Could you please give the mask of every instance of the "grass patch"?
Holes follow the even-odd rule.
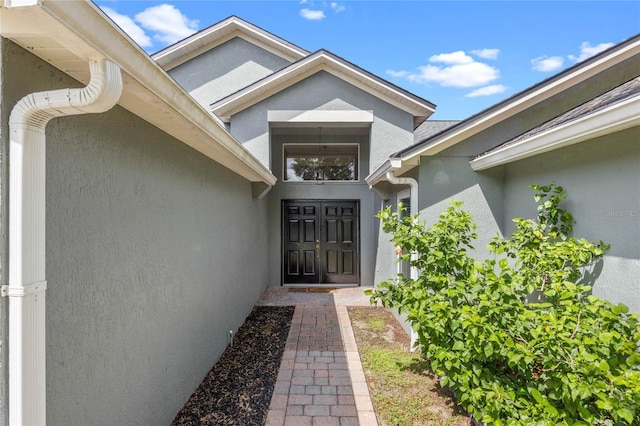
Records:
[[[386,308],[366,307],[348,307],[349,313],[376,414],[380,425],[408,426],[423,425],[471,425],[471,421],[457,405],[453,397],[439,386],[438,379],[428,371],[427,365],[418,352],[409,352],[409,339],[405,332],[392,314]]]

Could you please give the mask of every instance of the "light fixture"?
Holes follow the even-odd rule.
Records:
[[[322,139],[321,131],[322,127],[318,127],[318,134],[317,145],[318,149],[317,156],[316,169],[314,172],[314,180],[315,184],[319,185],[323,185],[325,180],[324,171],[319,167],[322,162],[321,147]]]

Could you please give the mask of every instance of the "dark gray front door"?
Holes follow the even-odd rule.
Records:
[[[357,201],[303,200],[286,200],[282,202],[283,230],[283,245],[282,258],[283,284],[359,284],[359,210]]]

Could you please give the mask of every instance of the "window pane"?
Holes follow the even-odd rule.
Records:
[[[319,180],[342,181],[352,181],[358,179],[358,145],[354,144],[306,144],[304,145],[284,145],[284,152],[286,168],[285,180],[292,181],[312,181]]]

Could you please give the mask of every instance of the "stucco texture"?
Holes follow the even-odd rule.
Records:
[[[239,37],[236,37],[170,70],[169,74],[177,81],[201,104],[208,109],[210,104],[249,85],[262,78],[288,65],[290,62],[255,45]]]
[[[117,106],[108,113],[55,119],[47,127],[46,273],[48,282],[47,299],[47,424],[56,425],[168,424],[226,347],[229,330],[237,330],[266,286],[266,202],[252,199],[250,183]],[[13,78],[12,97],[40,90],[78,84],[22,50],[4,64],[3,78]],[[24,75],[33,76],[33,81],[25,81]]]
[[[588,272],[597,278],[593,288],[593,293],[615,303],[622,302],[636,312],[640,311],[640,145],[640,126],[513,163],[505,167],[505,218],[522,217],[534,217],[536,213],[531,191],[527,189],[530,184],[547,184],[553,181],[562,186],[569,195],[564,204],[575,218],[574,235],[596,242],[601,240],[611,245],[602,262]],[[513,227],[510,221],[505,223],[505,227],[510,234]]]

